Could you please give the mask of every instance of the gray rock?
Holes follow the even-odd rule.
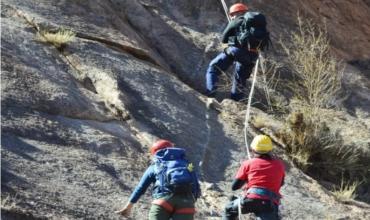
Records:
[[[228,196],[232,194],[230,184],[241,161],[246,158],[244,138],[244,105],[226,99],[220,104],[215,102],[207,108],[207,99],[198,92],[203,90],[205,68],[212,57],[221,47],[218,37],[225,19],[221,5],[210,0],[200,1],[129,1],[123,0],[101,1],[32,1],[6,0],[2,2],[1,71],[1,109],[2,125],[1,140],[2,152],[1,157],[2,219],[122,219],[113,212],[123,206],[149,163],[148,147],[157,138],[167,138],[187,150],[190,160],[196,164],[204,187],[204,197],[198,201],[196,219],[218,219]],[[366,204],[341,204],[326,190],[287,161],[287,181],[282,190],[284,195],[282,215],[287,219],[337,218],[365,219],[370,217]],[[42,29],[55,30],[62,27],[76,31],[76,39],[60,49],[36,39],[36,32]],[[131,219],[147,219],[151,197],[148,191],[135,206]],[[357,107],[363,112],[357,115],[366,127],[368,98],[365,94],[364,103]],[[259,131],[251,127],[248,131],[248,140]],[[271,21],[273,29],[279,26],[282,20]],[[283,151],[279,148],[276,153],[284,159]],[[275,12],[272,6],[266,6],[266,11]],[[366,92],[369,88],[365,82],[362,88]],[[260,110],[252,108],[252,114],[257,114]]]

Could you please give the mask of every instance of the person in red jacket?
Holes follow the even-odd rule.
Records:
[[[280,191],[281,186],[284,184],[285,170],[283,162],[279,159],[275,158],[271,153],[273,148],[271,139],[265,135],[258,135],[252,140],[251,147],[253,154],[253,158],[243,162],[236,175],[232,185],[232,190],[234,191],[243,187],[243,196],[239,198],[233,196],[230,202],[225,207],[223,215],[223,220],[232,220],[237,219],[240,209],[242,214],[247,213],[253,213],[261,220],[279,220],[278,208],[281,196]]]

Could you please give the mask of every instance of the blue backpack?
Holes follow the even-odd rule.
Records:
[[[266,26],[267,24],[265,16],[259,12],[246,12],[243,17],[243,21],[240,26],[237,35],[237,40],[239,44],[243,47],[247,47],[251,49],[255,49],[264,50],[268,47],[271,41]]]
[[[185,150],[180,148],[167,148],[161,150],[157,152],[154,158],[155,171],[156,175],[156,186],[160,187],[162,191],[170,190],[172,193],[179,194],[193,193],[194,197],[197,198],[200,196],[200,190],[197,176],[194,170],[192,163],[189,163],[185,158]]]

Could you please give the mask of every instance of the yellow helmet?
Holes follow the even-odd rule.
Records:
[[[268,136],[264,135],[257,135],[253,140],[251,144],[251,148],[257,153],[264,154],[271,152],[273,148],[272,142],[270,138]]]

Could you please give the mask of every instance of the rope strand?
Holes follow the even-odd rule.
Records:
[[[230,23],[231,19],[228,13],[228,8],[224,0],[221,0],[222,5],[227,18]]]
[[[251,158],[249,150],[249,146],[248,141],[247,132],[249,125],[248,123],[250,115],[250,111],[251,103],[253,96],[255,84],[257,76],[258,69],[260,58],[261,60],[261,55],[259,55],[259,57],[256,62],[254,70],[252,84],[250,92],[248,98],[247,111],[246,109],[244,128],[244,134],[245,146],[247,151],[247,155],[248,159],[252,159]]]
[[[250,108],[254,90],[255,85],[257,76],[258,68],[260,62],[260,58],[263,62],[263,58],[261,54],[260,52],[254,68],[253,79],[251,89],[248,97],[248,101],[245,118],[244,129],[244,138],[247,155],[248,159],[251,159],[248,142],[247,131],[249,127],[249,123],[248,125],[250,114]],[[241,206],[242,196],[239,196],[238,207],[238,216],[239,220],[243,219],[242,218],[242,214],[241,211],[242,207]],[[224,9],[226,16],[230,23],[231,19],[228,13],[228,9],[226,4],[224,0],[221,0],[222,5]],[[264,69],[264,66],[261,66],[262,69]]]

